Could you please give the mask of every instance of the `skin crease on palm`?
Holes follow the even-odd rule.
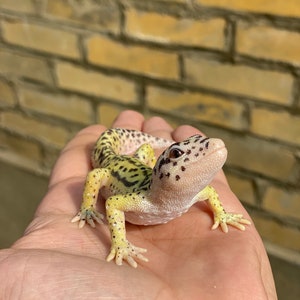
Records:
[[[166,224],[154,226],[137,226],[126,223],[128,239],[136,245],[148,249],[147,256],[150,262],[141,262],[136,270],[125,263],[121,267],[105,260],[110,247],[109,231],[106,225],[97,225],[96,229],[86,226],[81,229],[70,220],[79,208],[85,177],[90,167],[90,152],[96,140],[105,127],[100,125],[94,125],[80,131],[64,148],[52,172],[48,191],[38,207],[33,220],[25,231],[24,235],[9,248],[0,251],[0,299],[99,299],[103,298],[138,299],[277,299],[270,265],[263,244],[253,224],[243,232],[231,227],[227,235],[219,229],[212,231],[212,214],[205,202],[197,203],[184,215]],[[181,126],[174,130],[163,119],[156,117],[145,120],[141,114],[131,111],[124,111],[117,118],[112,126],[140,130],[158,136],[179,141],[200,132],[191,126]],[[226,210],[242,213],[246,218],[250,217],[230,189],[223,173],[219,172],[211,184],[218,192]],[[99,209],[103,212],[104,206]]]

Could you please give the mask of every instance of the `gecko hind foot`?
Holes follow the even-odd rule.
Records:
[[[87,222],[91,227],[95,227],[95,221],[100,224],[101,224],[105,223],[102,221],[105,219],[104,215],[100,213],[93,208],[88,208],[90,209],[81,209],[78,213],[71,221],[72,223],[80,221],[79,222],[79,228],[82,228]]]
[[[249,220],[245,219],[244,219],[242,214],[228,213],[224,212],[223,214],[215,216],[214,219],[214,223],[212,227],[213,230],[219,227],[220,226],[223,232],[227,233],[228,231],[228,226],[226,225],[230,225],[237,228],[238,229],[243,231],[245,230],[245,226],[242,224],[249,225],[252,223]]]
[[[127,261],[129,265],[135,268],[137,267],[137,263],[134,258],[136,258],[143,261],[148,262],[148,259],[141,254],[147,252],[147,249],[137,247],[133,245],[129,242],[128,241],[122,246],[112,246],[109,254],[106,259],[108,262],[114,259],[115,259],[116,264],[120,266],[123,263],[123,259]]]

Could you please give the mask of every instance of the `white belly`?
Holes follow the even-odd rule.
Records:
[[[185,210],[177,211],[161,211],[148,213],[142,212],[126,212],[125,214],[125,220],[133,224],[140,225],[153,225],[166,223],[180,216],[188,210],[189,209],[183,209]]]

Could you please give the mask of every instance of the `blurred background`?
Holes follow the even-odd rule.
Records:
[[[0,248],[8,247],[22,234],[47,189],[47,181],[53,165],[61,149],[76,132],[89,124],[100,123],[109,126],[119,112],[129,108],[142,112],[147,117],[158,115],[166,118],[172,125],[189,124],[195,126],[210,136],[222,138],[230,151],[225,170],[230,184],[251,215],[264,241],[269,254],[276,282],[279,299],[300,299],[300,48],[300,2],[296,0],[259,1],[219,0],[85,0],[0,0],[0,228]]]

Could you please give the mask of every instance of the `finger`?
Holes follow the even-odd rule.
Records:
[[[92,139],[97,139],[104,130],[106,130],[106,127],[102,125],[91,125],[79,131],[67,144],[64,148],[62,152],[67,151],[71,148],[77,147],[78,146],[82,146],[80,145],[85,144],[85,140],[83,139],[87,138],[89,142],[90,138],[90,137],[87,136],[91,135],[92,137]]]
[[[92,149],[95,143],[99,136],[106,128],[101,125],[94,125],[86,128],[77,133],[73,139],[65,146],[60,155],[52,171],[51,178],[50,177],[49,187],[59,182],[64,181],[70,178],[75,177],[85,176],[90,168],[90,157]]]
[[[142,130],[147,133],[151,134],[151,135],[160,137],[168,139],[172,139],[172,135],[173,129],[170,124],[166,122],[163,118],[154,116],[156,117],[152,117],[144,122],[143,125]]]
[[[118,127],[122,128],[138,130],[141,131],[142,129],[142,125],[144,121],[144,116],[141,114],[135,111],[129,110],[125,110],[119,114],[113,123],[112,127],[116,128]]]
[[[204,135],[203,133],[196,128],[189,125],[183,125],[178,127],[174,130],[174,131],[172,135],[173,139],[177,141],[181,141],[193,135],[198,134]]]

